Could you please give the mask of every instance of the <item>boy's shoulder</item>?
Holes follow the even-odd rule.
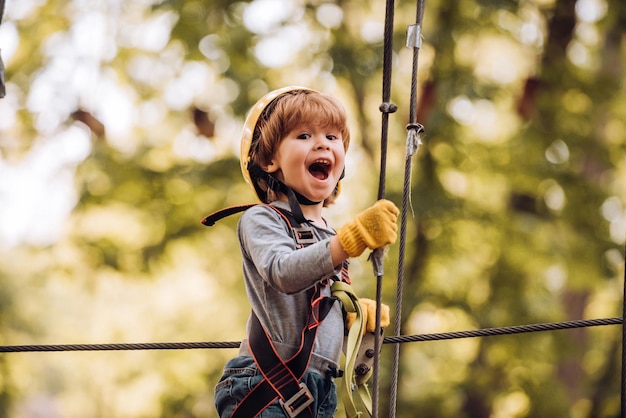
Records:
[[[267,204],[259,203],[247,209],[242,215],[240,222],[255,219],[263,221],[279,221],[291,225],[294,221],[292,220],[293,216],[286,205],[282,205],[280,201],[279,203]]]

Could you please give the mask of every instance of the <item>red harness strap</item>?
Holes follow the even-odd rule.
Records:
[[[300,346],[296,354],[286,361],[281,358],[267,333],[254,313],[251,316],[251,327],[248,342],[256,364],[264,378],[260,383],[253,388],[237,407],[231,416],[233,418],[248,418],[256,416],[271,404],[278,398],[280,403],[288,417],[310,417],[314,416],[310,406],[314,400],[306,385],[300,382],[308,367],[312,352],[313,344],[320,324],[330,310],[336,299],[328,297],[319,298],[322,285],[316,285],[314,290],[310,291],[313,306],[306,326],[302,332]]]

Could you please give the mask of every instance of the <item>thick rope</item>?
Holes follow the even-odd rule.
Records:
[[[415,25],[407,30],[407,47],[413,48],[413,58],[410,97],[410,119],[407,128],[408,133],[406,145],[402,208],[401,213],[398,267],[395,310],[394,335],[400,336],[401,330],[404,277],[407,221],[410,202],[412,167],[412,156],[416,153],[421,141],[420,135],[423,131],[423,127],[417,122],[417,89],[418,81],[417,76],[419,52],[421,45],[421,30],[424,12],[425,0],[418,0]],[[393,349],[390,391],[389,418],[395,418],[397,406],[400,351],[400,345],[396,344]]]
[[[385,337],[384,344],[395,344],[480,337],[498,336],[525,333],[551,331],[596,326],[621,325],[624,320],[620,317],[611,318],[584,320],[578,320],[550,323],[545,323],[473,330],[441,333],[419,334],[413,335]],[[233,341],[229,342],[201,342],[135,343],[89,344],[34,345],[22,345],[0,346],[0,353],[25,352],[91,351],[111,351],[144,350],[209,349],[231,349],[240,347],[240,341]]]
[[[405,162],[405,177],[400,225],[399,251],[398,262],[397,288],[395,305],[394,336],[401,336],[402,307],[406,241],[407,216],[409,203],[410,185],[411,159],[406,157]],[[396,413],[397,406],[398,384],[400,345],[396,344],[393,348],[393,352],[391,374],[389,413],[390,418],[394,418]]]
[[[617,317],[612,318],[585,320],[576,320],[561,322],[536,324],[494,328],[489,328],[474,330],[440,333],[409,335],[411,336],[385,337],[385,343],[392,344],[426,341],[445,340],[478,337],[484,337],[536,332],[560,330],[576,328],[622,324],[622,318]]]
[[[125,343],[103,344],[75,344],[53,345],[28,345],[0,346],[0,353],[19,352],[47,352],[70,351],[114,351],[137,350],[167,350],[190,349],[211,349],[238,348],[241,342],[180,342],[178,343]]]
[[[0,56],[0,98],[4,98],[6,94],[5,75],[5,70],[1,55]],[[5,4],[5,0],[0,0],[0,23],[1,25],[4,14]]]
[[[386,0],[386,6],[384,32],[382,96],[382,103],[379,108],[382,114],[381,133],[381,150],[378,195],[378,199],[383,199],[385,195],[386,169],[387,155],[388,133],[389,114],[394,112],[398,109],[394,104],[390,103],[392,70],[393,48],[394,0]],[[380,331],[381,327],[380,311],[381,313],[382,299],[383,261],[384,249],[376,249],[371,255],[376,281],[376,304],[375,329]],[[378,418],[379,390],[379,375],[380,353],[382,345],[380,332],[375,332],[373,368],[372,397],[372,418]]]
[[[622,328],[622,359],[621,382],[621,418],[626,418],[626,246],[624,252],[624,271],[623,294]]]

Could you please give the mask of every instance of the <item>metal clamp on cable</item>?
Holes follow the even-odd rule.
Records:
[[[310,405],[313,403],[314,399],[307,386],[301,381],[300,385],[300,390],[293,396],[288,400],[284,401],[281,399],[279,399],[279,403],[289,418],[295,418]]]
[[[420,134],[424,132],[425,130],[423,125],[419,123],[415,122],[416,123],[410,123],[406,125],[406,130],[409,131],[416,131],[416,133]]]
[[[424,127],[419,123],[409,123],[406,127],[408,134],[406,146],[406,154],[407,158],[408,158],[414,155],[422,144],[421,137],[420,135],[424,132]]]
[[[377,248],[371,252],[367,260],[372,262],[374,273],[378,278],[384,275],[384,268],[383,259],[385,248]]]
[[[421,48],[422,40],[422,29],[421,25],[414,24],[408,26],[407,31],[407,37],[406,46],[409,48]]]

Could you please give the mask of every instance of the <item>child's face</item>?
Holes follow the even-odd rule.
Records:
[[[297,127],[283,137],[271,161],[266,170],[271,173],[276,173],[277,178],[291,188],[312,201],[321,202],[332,194],[343,172],[345,159],[345,150],[339,129],[329,126],[303,125]]]

